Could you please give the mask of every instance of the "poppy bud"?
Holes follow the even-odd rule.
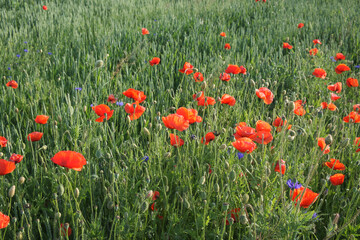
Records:
[[[218,102],[221,102],[221,98],[219,96],[217,99]]]
[[[323,116],[323,112],[321,110],[317,112],[318,117],[321,118]]]
[[[55,215],[56,220],[57,219],[60,219],[61,217],[61,213],[59,212],[58,211]]]
[[[251,78],[250,83],[253,87],[254,86],[256,85],[255,81],[252,79]]]
[[[236,175],[234,170],[232,170],[229,175],[230,182],[231,180],[232,182],[236,180]]]
[[[65,190],[64,191],[64,187],[61,183],[58,187],[58,193],[61,197],[63,195]]]
[[[230,166],[228,162],[226,161],[224,162],[225,168],[225,169],[229,169]]]
[[[245,214],[241,215],[240,215],[239,219],[240,223],[244,225],[248,223],[248,221]]]
[[[159,116],[160,118],[161,114],[160,112],[159,112],[157,112],[157,116]]]
[[[292,136],[288,135],[288,140],[293,141],[295,138],[295,136]]]
[[[327,135],[326,139],[325,137],[325,142],[327,145],[331,145],[333,141],[333,139],[332,135],[328,134],[330,135]]]
[[[46,150],[47,149],[47,145],[43,145],[39,150],[39,151],[42,150]]]
[[[62,120],[61,116],[58,116],[58,121],[61,122]]]
[[[188,198],[185,198],[183,203],[185,208],[188,209],[192,206],[190,204],[187,199]]]
[[[242,197],[242,203],[245,204],[249,201],[249,195],[247,194],[243,194]]]
[[[14,184],[9,190],[8,193],[9,198],[12,198],[15,194],[15,188],[16,188]]]
[[[198,92],[196,95],[196,99],[197,99],[202,96],[203,92]]]
[[[130,125],[131,121],[129,114],[126,118],[128,123],[129,123]]]
[[[17,232],[16,237],[17,240],[22,240],[23,238],[23,233],[24,232],[21,231]]]
[[[150,132],[145,126],[143,129],[144,134],[150,137]]]
[[[206,180],[205,176],[202,176],[200,180],[200,184],[203,185],[204,185]]]
[[[219,192],[220,190],[219,184],[217,182],[214,186],[214,190],[215,192]]]
[[[295,131],[291,130],[287,131],[289,132],[289,136],[297,137],[295,136],[297,135]]]
[[[156,126],[157,130],[161,131],[160,130],[162,129],[162,125],[161,124],[157,124]]]
[[[15,108],[15,112],[18,113],[19,111],[19,109],[17,108]]]
[[[20,183],[18,184],[23,184],[25,181],[25,177],[21,176],[18,181]]]
[[[286,37],[286,42],[290,41],[289,40],[289,37]]]
[[[205,82],[204,80],[201,86],[202,90],[204,90],[207,86],[206,80]]]
[[[286,93],[286,90],[283,90],[283,95],[286,95],[287,91]]]
[[[152,123],[149,123],[149,128],[152,128]]]
[[[340,143],[340,146],[343,148],[345,148],[348,144],[350,141],[350,139],[348,138],[343,139]]]
[[[42,51],[44,50],[40,49],[40,53],[44,52]]]
[[[269,87],[269,83],[267,82],[265,82],[265,87]]]
[[[224,150],[228,147],[227,146],[226,144],[222,144],[219,148],[220,150]]]
[[[75,188],[75,194],[74,192],[75,198],[78,198],[80,193],[78,188]]]
[[[312,123],[312,119],[309,119],[309,125],[313,124]]]
[[[95,67],[98,68],[102,67],[104,64],[105,63],[101,60],[97,60],[95,63]]]
[[[55,119],[54,123],[56,127],[57,125],[58,124],[56,120]]]
[[[222,208],[223,211],[227,211],[229,207],[229,203],[223,203]]]
[[[276,85],[277,83],[277,81],[274,81],[273,84]]]
[[[149,190],[146,195],[146,198],[151,199],[153,196],[154,192],[151,190]]]
[[[338,221],[340,217],[340,214],[338,213],[336,213],[334,217],[333,224],[333,225],[337,225]]]
[[[231,214],[227,219],[228,222],[231,227],[234,223],[234,220],[231,216]]]
[[[171,156],[171,152],[166,152],[168,153],[165,153],[164,157],[165,155],[165,158],[170,158]]]
[[[87,110],[87,106],[84,106],[84,112],[88,111]]]
[[[212,88],[215,89],[216,87],[215,83],[214,85],[213,83]]]
[[[0,151],[0,157],[4,156],[3,155],[2,151],[1,153]]]
[[[226,133],[226,128],[222,128],[222,133]]]
[[[286,105],[286,107],[289,112],[293,112],[295,108],[295,106],[294,102],[291,101],[287,103],[289,104]]]

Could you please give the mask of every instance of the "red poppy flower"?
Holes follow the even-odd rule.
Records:
[[[210,132],[205,135],[205,144],[204,142],[204,137],[202,137],[201,142],[202,143],[203,143],[206,145],[210,144],[208,143],[210,142],[214,140],[215,140],[216,134],[215,136],[214,132]]]
[[[295,114],[299,116],[302,116],[306,114],[306,112],[302,105],[302,103],[303,105],[302,100],[298,100],[294,102],[295,106],[294,111]]]
[[[197,101],[200,101],[200,99],[205,97],[204,92],[202,91],[198,93],[201,93],[200,96],[197,97],[198,94],[193,94],[193,99]]]
[[[160,194],[158,191],[154,191],[152,198],[153,201],[157,200],[159,198]]]
[[[128,104],[130,103],[127,103],[124,108],[126,112],[126,113],[130,114],[130,120],[135,120],[141,117],[144,112],[145,112],[146,108],[136,103]],[[134,108],[133,104],[134,105],[135,104],[135,108]]]
[[[235,98],[227,94],[224,94],[221,99],[221,104],[228,104],[230,106],[234,106],[236,102]]]
[[[220,35],[220,36],[225,37],[226,37],[226,36],[225,32],[221,32]]]
[[[349,115],[343,118],[343,121],[349,123],[350,121],[355,123],[359,123],[360,121],[360,116],[357,112],[352,111]]]
[[[208,171],[210,175],[212,172],[211,165],[209,163],[209,171]]]
[[[219,78],[221,79],[219,80],[225,81],[229,81],[231,79],[230,75],[224,72],[225,73],[221,73]]]
[[[144,28],[142,28],[142,35],[146,35],[149,34],[149,33],[148,29]]]
[[[18,83],[14,80],[9,81],[6,85],[8,87],[12,87],[14,89],[18,88]]]
[[[229,219],[230,217],[233,221],[233,223],[235,223],[239,221],[240,219],[238,213],[238,211],[239,213],[241,209],[239,208],[235,208],[237,209],[233,209],[228,212],[227,215],[230,215]],[[229,225],[230,224],[228,219],[226,219],[226,225]]]
[[[118,98],[115,98],[113,94],[110,94],[108,97],[107,102],[116,103],[117,99]]]
[[[256,93],[257,97],[264,100],[264,103],[268,105],[272,103],[274,98],[274,96],[272,92],[267,88],[266,87],[262,87],[258,89],[256,89]]]
[[[297,27],[297,28],[301,29],[300,28],[304,27],[304,23],[299,23]]]
[[[341,53],[337,53],[335,57],[334,58],[336,61],[341,60],[345,60],[345,56]]]
[[[13,172],[16,167],[15,162],[9,161],[2,159],[0,159],[0,175],[5,175],[10,173]]]
[[[350,87],[358,87],[359,85],[358,80],[354,78],[348,78],[346,81],[347,86]]]
[[[236,74],[242,73],[242,74],[246,75],[246,68],[245,68],[242,66],[232,65],[230,63],[225,71],[225,73],[229,73]]]
[[[338,74],[340,74],[345,71],[349,71],[350,69],[347,65],[343,64],[339,64],[335,69],[335,72]]]
[[[9,157],[9,161],[11,161],[17,164],[18,163],[19,163],[23,160],[23,156],[19,154],[14,154],[16,153],[12,154],[10,158]]]
[[[284,175],[286,170],[286,166],[285,164],[286,162],[284,160],[280,159],[280,163],[282,164],[279,164],[279,161],[276,162],[275,171],[275,172],[279,172],[279,173],[281,172],[281,174]],[[280,172],[280,166],[281,166],[281,171]]]
[[[270,124],[264,121],[260,120],[259,119],[256,123],[256,131],[258,132],[263,131],[267,132],[271,132],[272,128]]]
[[[6,228],[10,222],[10,217],[6,215],[1,212],[0,213],[0,229]]]
[[[194,69],[193,65],[189,64],[191,63],[186,62],[185,63],[182,69],[178,70],[182,73],[184,73],[188,75],[192,73],[193,73],[193,67]]]
[[[67,232],[67,236],[69,236],[72,234],[72,230],[68,225],[67,230],[65,224],[61,223],[60,226],[60,232],[63,237],[65,237]]]
[[[28,141],[35,142],[41,140],[41,139],[43,135],[43,133],[39,132],[33,132],[29,134],[28,133],[27,139]]]
[[[61,151],[57,153],[56,153],[53,158],[50,159],[56,164],[66,168],[75,170],[76,171],[81,171],[83,167],[87,163],[86,160],[82,154],[74,151]]]
[[[325,140],[325,138],[318,138],[318,145],[320,148],[322,152],[323,150],[323,154],[326,154],[330,152],[330,146],[328,145],[326,145]]]
[[[319,39],[314,39],[313,41],[314,45],[318,44],[322,44]]]
[[[0,136],[0,146],[2,147],[6,147],[7,141],[8,140],[4,137]]]
[[[287,121],[288,120],[283,121],[283,119],[279,117],[278,117],[273,121],[272,125],[276,127],[280,127],[281,126],[286,125]]]
[[[134,88],[130,88],[124,92],[123,93],[126,97],[131,98],[136,102],[140,103],[143,102],[146,98],[146,94],[145,96],[144,92],[138,90],[132,89]]]
[[[260,143],[258,144],[263,144],[265,145],[269,143],[273,140],[273,137],[271,133],[267,131],[257,131],[256,133],[248,137],[251,139],[255,142]]]
[[[329,85],[327,88],[331,91],[333,91],[337,93],[340,93],[342,89],[342,83],[340,82],[338,82],[333,85]]]
[[[356,104],[353,106],[353,110],[359,113],[360,115],[360,104]]]
[[[216,104],[216,100],[214,98],[210,97],[202,97],[204,98],[200,98],[198,101],[198,106],[205,106],[214,105]]]
[[[198,114],[198,112],[194,109],[188,109],[184,107],[180,107],[176,112],[177,114],[182,115],[185,119],[185,120],[189,121],[189,124],[192,124],[196,122],[201,122],[202,120],[202,118],[196,114]]]
[[[325,164],[328,168],[336,170],[338,170],[342,171],[346,169],[345,165],[340,162],[339,160],[331,158],[330,161],[331,162],[326,162]]]
[[[325,78],[327,74],[325,70],[321,68],[317,68],[313,71],[312,75],[313,75],[318,78],[325,79]]]
[[[93,107],[92,108],[99,117],[94,121],[99,122],[103,122],[103,121],[107,115],[107,120],[108,120],[112,117],[114,110],[110,110],[110,109],[107,105],[103,104],[98,105]]]
[[[236,133],[234,135],[235,139],[240,139],[238,138],[246,137],[248,138],[256,133],[255,129],[248,126],[237,126],[236,129]]]
[[[43,5],[42,8],[44,10],[48,10],[47,6],[45,5]]]
[[[331,93],[331,100],[334,101],[335,101],[341,98],[341,97],[333,93]]]
[[[331,176],[330,177],[330,181],[332,185],[336,186],[338,185],[342,185],[344,181],[344,176],[345,178],[344,174],[336,173],[338,174],[335,174]]]
[[[149,62],[151,66],[158,65],[160,62],[160,58],[156,57],[153,58],[153,59],[149,61]]]
[[[178,136],[174,134],[170,134],[170,144],[175,147],[179,147],[183,145],[184,144],[184,140],[183,140]]]
[[[318,49],[316,48],[314,48],[310,50],[309,53],[309,54],[314,56],[318,53]]]
[[[226,43],[224,47],[226,49],[231,49],[231,47],[229,43]]]
[[[294,47],[289,44],[290,43],[285,43],[284,41],[283,45],[283,49],[291,49]]]
[[[243,138],[239,138],[234,142],[232,142],[233,147],[234,147],[239,151],[243,153],[248,152],[246,153],[250,153],[256,149],[256,145],[251,139],[246,137],[241,137]]]
[[[329,104],[325,102],[322,102],[321,105],[322,109],[329,109],[330,111],[334,111],[338,108],[332,103],[329,103]]]
[[[38,115],[35,119],[34,121],[39,124],[46,124],[49,118],[49,116],[43,115]]]
[[[308,188],[304,189],[304,187],[300,187],[299,189],[290,190],[290,196],[292,199],[292,201],[296,201],[296,205],[301,198],[300,205],[300,207],[307,208],[314,202],[317,200],[319,194],[317,193],[315,193],[309,189]],[[305,189],[305,193],[304,191]]]
[[[175,129],[179,131],[183,131],[187,129],[189,126],[189,121],[184,118],[184,116],[177,114],[171,114],[166,117],[162,117],[162,120],[165,126],[170,129]]]
[[[357,144],[357,147],[359,147],[356,151],[356,152],[360,152],[360,137],[357,137],[354,142],[355,147]]]
[[[196,72],[193,76],[193,77],[196,83],[197,82],[202,82],[204,79],[203,74],[199,72]]]

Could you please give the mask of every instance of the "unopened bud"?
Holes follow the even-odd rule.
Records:
[[[20,183],[18,184],[23,184],[25,181],[26,180],[25,177],[21,176],[18,181]]]
[[[146,195],[146,198],[151,199],[154,193],[152,190],[149,190]]]
[[[229,207],[229,203],[223,203],[222,208],[223,211],[227,211]]]
[[[58,187],[58,193],[61,197],[63,195],[65,190],[63,185],[61,183]]]
[[[206,80],[205,82],[204,80],[201,86],[202,89],[204,90],[207,86]]]
[[[196,95],[196,99],[202,96],[203,92],[198,92]]]
[[[232,170],[229,175],[230,182],[231,180],[232,182],[236,180],[236,174],[234,170]]]
[[[9,198],[12,198],[15,194],[15,188],[16,188],[14,184],[9,190],[8,193]]]
[[[126,118],[128,123],[129,123],[130,125],[131,121],[129,114]]]
[[[200,184],[203,185],[204,185],[206,180],[205,176],[202,176],[200,179]]]
[[[150,137],[150,132],[145,126],[143,129],[144,134]]]
[[[219,148],[221,150],[226,150],[227,146],[226,144],[222,144]]]
[[[327,145],[331,145],[333,141],[333,139],[332,135],[328,134],[330,135],[327,135],[326,139],[325,137],[325,142]]]
[[[87,110],[87,106],[84,106],[84,112],[88,111]]]
[[[80,193],[78,188],[75,188],[75,194],[74,192],[75,198],[78,198]]]
[[[95,63],[95,67],[98,68],[102,67],[104,64],[103,60],[97,60]]]
[[[229,169],[230,166],[228,162],[226,161],[224,162],[225,168],[225,169]]]
[[[61,214],[62,213],[59,212],[55,213],[55,217],[56,219],[60,219],[61,218]]]
[[[166,152],[164,156],[166,157],[164,158],[170,158],[171,156],[171,152]]]
[[[250,83],[253,87],[254,86],[256,85],[255,81],[252,79],[251,78]]]
[[[19,111],[19,109],[17,108],[15,108],[15,112],[18,113]]]

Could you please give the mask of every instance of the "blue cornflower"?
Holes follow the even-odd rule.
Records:
[[[94,105],[95,104],[91,104],[90,107],[93,107]]]
[[[54,55],[50,52],[48,52],[48,55]]]
[[[157,20],[158,19],[154,19],[155,23]]]
[[[287,184],[289,188],[294,189],[298,189],[302,187],[302,186],[297,180],[294,184],[290,178],[286,183]]]
[[[244,154],[240,152],[239,153],[238,151],[237,156],[239,160],[244,157]]]
[[[25,41],[24,43],[27,44],[29,42]]]
[[[22,56],[19,54],[17,54],[16,57],[20,58]]]
[[[124,104],[122,101],[118,101],[117,103],[116,101],[116,105],[121,106],[125,105]]]
[[[360,68],[360,65],[356,65],[355,68]]]
[[[9,68],[8,66],[8,70],[11,70],[10,66]]]
[[[193,140],[197,139],[196,138],[196,135],[193,134],[189,137]]]
[[[156,34],[157,33],[152,34],[155,36]]]
[[[144,156],[142,159],[143,161],[141,162],[146,162],[150,159],[149,158],[148,156]]]
[[[28,52],[28,50],[26,49],[24,49],[24,52]]]
[[[317,217],[317,213],[315,212],[312,217],[312,219],[315,219]]]
[[[82,89],[83,88],[77,87],[76,86],[75,90],[81,91]]]

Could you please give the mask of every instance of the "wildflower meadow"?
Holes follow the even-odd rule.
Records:
[[[360,76],[360,21],[358,0],[238,0],[81,0],[27,1],[14,0],[0,2],[0,71],[1,75],[0,124],[0,239],[221,239],[360,239],[360,101],[358,80]]]

